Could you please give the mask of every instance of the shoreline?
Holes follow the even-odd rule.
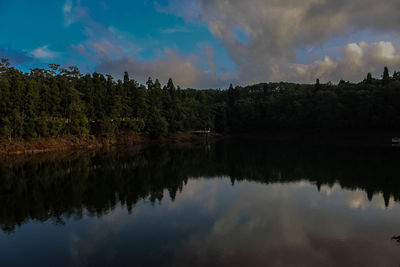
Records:
[[[167,144],[194,143],[205,142],[206,137],[197,135],[190,133],[179,133],[155,139],[138,135],[123,135],[108,137],[101,137],[87,136],[83,137],[71,136],[65,136],[54,138],[40,138],[29,140],[0,141],[0,155],[5,156],[32,155],[33,154],[49,153],[73,151],[79,151],[96,150],[105,148],[126,146],[131,147],[155,144]],[[217,133],[210,133],[207,140],[213,140],[222,138],[223,136]]]
[[[84,151],[97,150],[107,148],[130,147],[136,147],[155,144],[194,144],[206,141],[206,137],[196,135],[192,133],[178,133],[156,139],[138,135],[120,135],[108,137],[100,137],[88,136],[84,137],[70,136],[66,136],[54,138],[41,138],[29,140],[0,141],[0,156],[9,156],[28,155],[45,153],[47,154],[59,152],[76,151]],[[400,130],[359,130],[355,131],[284,131],[278,131],[230,134],[226,135],[215,133],[210,133],[208,137],[208,141],[212,141],[220,139],[257,139],[269,142],[290,144],[327,145],[377,147],[391,147],[391,137],[400,136]]]

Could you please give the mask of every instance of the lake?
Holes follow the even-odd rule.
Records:
[[[391,238],[400,235],[400,149],[388,147],[367,147],[273,144],[262,139],[227,139],[213,144],[154,146],[106,151],[73,153],[66,155],[40,155],[27,159],[5,159],[0,165],[0,266],[266,266],[400,266],[400,244]]]

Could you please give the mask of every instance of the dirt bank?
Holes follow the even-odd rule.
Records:
[[[53,138],[41,138],[29,140],[0,141],[0,154],[5,155],[32,154],[50,152],[56,152],[72,150],[87,150],[98,149],[106,147],[129,146],[141,145],[157,143],[163,144],[164,143],[185,143],[206,142],[206,136],[200,136],[189,133],[179,133],[156,139],[151,139],[147,137],[135,135],[127,135],[107,137],[100,137],[88,136],[84,137],[68,136]],[[210,140],[216,139],[222,136],[216,133],[211,133],[208,138]]]

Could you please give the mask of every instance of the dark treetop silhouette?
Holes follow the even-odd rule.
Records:
[[[208,128],[218,132],[246,132],[288,129],[398,129],[400,125],[400,73],[396,72],[390,78],[389,70],[385,67],[382,79],[374,79],[370,73],[365,80],[356,84],[340,80],[339,85],[317,83],[313,85],[286,83],[269,83],[235,88],[231,85],[228,90],[200,90],[176,88],[171,78],[163,88],[158,80],[148,79],[147,86],[141,85],[125,73],[123,80],[114,81],[111,76],[97,73],[82,75],[76,67],[62,68],[58,65],[49,65],[49,69],[32,69],[28,75],[11,66],[8,60],[3,59],[0,64],[0,139],[51,137],[70,134],[79,136],[89,134],[95,135],[140,134],[156,138],[171,133]]]

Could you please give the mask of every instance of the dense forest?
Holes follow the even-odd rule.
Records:
[[[394,72],[393,76],[389,76],[389,71],[385,66],[383,76],[376,80],[370,73],[360,84],[341,81],[336,85],[331,83],[323,84],[317,80],[315,84],[267,83],[235,88],[231,85],[228,90],[206,90],[184,89],[175,86],[171,78],[164,87],[158,80],[148,79],[146,86],[140,84],[125,73],[123,80],[115,81],[112,76],[97,73],[82,75],[77,67],[62,68],[58,65],[52,64],[46,69],[37,68],[26,74],[11,66],[8,59],[2,59],[0,63],[0,139],[27,139],[41,137],[55,137],[65,135],[93,135],[97,136],[127,134],[140,134],[155,138],[172,133],[208,128],[218,132],[246,132],[289,129],[344,129],[394,129],[400,127],[400,72]]]

